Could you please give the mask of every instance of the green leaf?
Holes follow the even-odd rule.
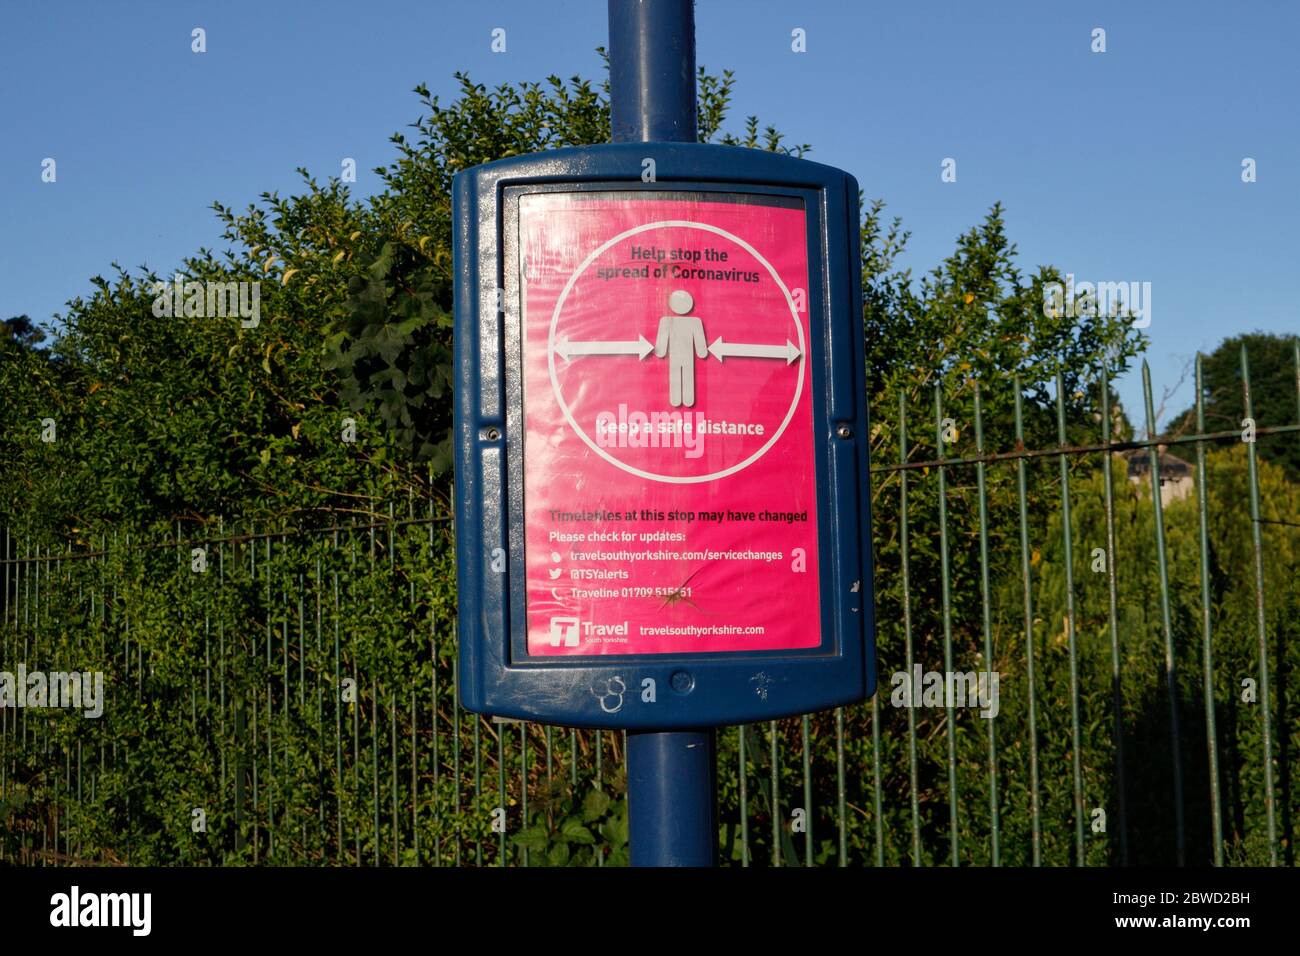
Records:
[[[627,806],[625,801],[616,813],[600,827],[600,832],[608,843],[616,847],[624,845],[628,842],[628,829]]]
[[[582,809],[582,822],[590,822],[604,815],[610,806],[611,799],[603,790],[592,790],[585,797]]]
[[[576,818],[570,817],[565,820],[562,825],[560,835],[569,842],[585,845],[595,844],[595,838],[591,831]]]
[[[570,849],[567,843],[560,842],[554,845],[546,854],[546,859],[547,865],[559,867],[564,866],[569,862],[570,856]]]
[[[545,828],[539,825],[535,825],[521,831],[512,838],[514,845],[527,849],[531,852],[545,852],[549,843],[549,836]]]

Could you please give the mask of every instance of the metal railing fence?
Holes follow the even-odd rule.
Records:
[[[909,445],[907,401],[885,431],[897,462],[874,461],[879,691],[864,705],[718,732],[722,860],[737,865],[1119,865],[1144,862],[1292,864],[1297,825],[1290,745],[1300,730],[1289,673],[1298,663],[1300,487],[1270,462],[1269,450],[1300,439],[1300,342],[1295,347],[1297,424],[1255,427],[1248,361],[1242,349],[1242,430],[1206,432],[1199,358],[1194,435],[1116,440],[1107,377],[1097,381],[1098,441],[1069,444],[1063,383],[1056,381],[1056,446],[1026,449],[1021,382],[1013,382],[1015,447],[990,450],[979,383],[933,389],[933,422]],[[105,529],[54,542],[25,534],[19,514],[0,533],[0,671],[12,674],[0,728],[0,860],[21,864],[611,865],[627,862],[622,734],[478,719],[457,705],[452,530],[444,503],[388,501],[389,521],[304,528],[226,527],[147,544]],[[61,673],[104,674],[101,717],[51,704]],[[989,677],[999,713],[986,719],[946,689],[961,667]],[[1190,478],[1166,476],[1172,447],[1196,451]],[[944,413],[956,391],[973,402],[969,424]],[[1145,423],[1155,431],[1150,379],[1144,366]],[[1120,454],[1145,456],[1145,470]],[[1139,472],[1117,480],[1117,465]]]

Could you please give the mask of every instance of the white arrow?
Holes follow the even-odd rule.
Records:
[[[787,339],[785,346],[732,343],[726,343],[720,335],[708,348],[709,353],[721,361],[728,357],[783,358],[788,365],[801,356],[800,349]]]
[[[556,342],[556,352],[568,362],[572,356],[583,355],[634,355],[643,360],[655,347],[643,336],[638,336],[638,341],[598,341],[576,342],[563,338]]]

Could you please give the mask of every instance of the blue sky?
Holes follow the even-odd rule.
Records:
[[[698,58],[713,71],[735,70],[734,129],[751,112],[814,149],[808,157],[846,168],[914,234],[905,264],[924,272],[952,250],[954,239],[1001,199],[1025,271],[1049,262],[1083,280],[1151,282],[1150,360],[1157,394],[1175,382],[1194,353],[1241,331],[1300,332],[1295,290],[1300,214],[1299,3],[848,2],[715,0],[697,8]],[[221,249],[212,200],[242,208],[264,190],[293,191],[300,165],[322,178],[338,174],[344,156],[357,158],[359,192],[378,188],[370,169],[394,157],[388,138],[420,115],[414,84],[450,96],[456,69],[487,85],[559,75],[603,76],[594,48],[607,42],[604,0],[367,2],[137,0],[127,3],[7,0],[0,17],[0,317],[24,313],[44,322],[115,262],[167,271],[200,245]],[[1130,415],[1140,415],[1140,379],[1132,373],[1119,386]],[[807,53],[791,53],[789,36],[796,26],[807,31]],[[191,29],[207,30],[207,53],[191,53]],[[1192,400],[1189,379],[1168,405],[1173,413]],[[940,182],[943,158],[957,159],[957,182]],[[506,53],[489,50],[494,27],[506,29]],[[40,181],[45,157],[57,160],[57,183]],[[1244,157],[1256,159],[1257,182],[1240,180]],[[1106,53],[1090,51],[1095,27],[1106,29]]]

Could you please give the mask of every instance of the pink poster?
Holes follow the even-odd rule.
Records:
[[[734,193],[586,193],[525,194],[520,201],[525,440],[525,507],[528,652],[537,655],[664,654],[808,648],[820,644],[816,494],[812,422],[806,216],[799,199]]]

